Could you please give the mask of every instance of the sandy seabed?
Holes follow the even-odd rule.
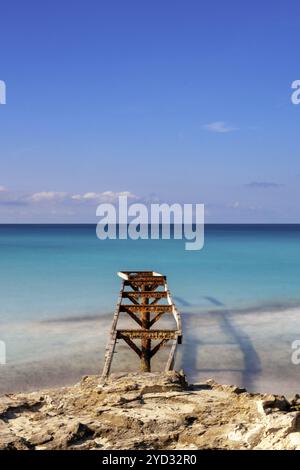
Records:
[[[190,382],[197,382],[212,378],[221,383],[234,384],[245,387],[250,391],[284,394],[289,396],[300,392],[300,366],[292,363],[292,342],[300,338],[300,308],[288,309],[289,310],[236,312],[217,310],[204,313],[182,313],[184,332],[183,344],[179,346],[176,362],[176,369],[184,369]],[[57,387],[75,383],[84,375],[97,374],[101,373],[107,338],[113,315],[96,316],[76,317],[38,322],[31,322],[1,325],[1,340],[5,340],[7,351],[7,363],[0,366],[0,394],[33,390],[48,387]],[[139,366],[137,355],[121,341],[117,346],[112,368],[113,372],[137,371]],[[162,370],[168,351],[167,346],[153,359],[153,371]],[[160,322],[161,329],[167,325],[168,321]]]

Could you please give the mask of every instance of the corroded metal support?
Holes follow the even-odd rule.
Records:
[[[174,363],[177,345],[181,343],[182,335],[181,319],[169,292],[167,284],[166,277],[153,271],[133,272],[124,271],[117,273],[123,280],[118,302],[113,321],[105,357],[105,362],[102,377],[104,379],[108,376],[117,340],[121,339],[140,357],[140,368],[142,372],[151,372],[151,360],[154,355],[171,340],[172,344],[165,370],[170,370],[174,367]],[[170,330],[162,330],[152,329],[152,326],[165,314],[171,314],[176,322],[176,329]],[[131,318],[139,325],[140,329],[117,329],[117,326],[120,314],[126,314]],[[135,343],[140,340],[140,347]],[[153,340],[156,344],[152,347]]]
[[[175,339],[177,336],[177,331],[175,330],[155,330],[151,329],[147,330],[143,329],[135,329],[137,330],[129,329],[119,329],[121,330],[117,330],[118,338],[120,338],[120,336],[125,337],[123,336],[129,337],[132,339],[143,339],[148,338],[152,340],[168,339]]]
[[[168,340],[169,339],[165,338],[161,340],[161,342],[156,345],[151,351],[151,357],[152,357],[168,342]]]
[[[141,350],[142,350],[140,367],[142,372],[151,372],[151,339],[149,335],[150,323],[150,311],[148,306],[149,302],[149,298],[141,295],[141,303],[140,307],[142,328],[148,332],[141,338]],[[143,291],[151,290],[145,287],[143,284],[141,287]],[[146,280],[141,275],[140,280]]]
[[[141,357],[142,353],[142,352],[136,345],[128,336],[120,334],[119,337],[120,338],[122,338],[130,347],[134,352],[136,352],[139,357]]]

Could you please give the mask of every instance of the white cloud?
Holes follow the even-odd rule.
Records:
[[[224,121],[217,121],[205,125],[202,127],[206,130],[216,133],[227,133],[232,132],[238,130],[236,129],[238,128],[227,125]]]
[[[87,193],[80,195],[82,194],[76,194],[72,196],[71,197],[72,200],[83,201],[94,200],[98,199],[98,194],[94,192],[87,192]]]
[[[45,192],[38,192],[31,195],[28,199],[32,202],[36,203],[43,202],[47,202],[60,201],[64,200],[67,196],[67,193],[65,192],[43,191]]]
[[[283,184],[267,181],[256,181],[246,184],[246,187],[254,189],[266,189],[279,188],[283,186]]]
[[[104,202],[108,202],[113,203],[117,201],[120,196],[125,196],[129,199],[139,199],[134,194],[128,191],[118,192],[109,191],[105,191],[105,192],[98,193],[94,192],[89,192],[82,194],[76,194],[71,196],[71,199],[76,201],[85,202],[95,202],[99,203]]]
[[[84,204],[117,203],[120,196],[125,196],[129,199],[139,199],[138,197],[129,191],[114,192],[112,191],[79,193],[75,194],[62,191],[42,191],[29,194],[14,194],[4,188],[4,186],[0,186],[0,196],[1,204],[12,205],[28,205],[32,204],[36,206],[40,204],[56,204],[54,205],[63,204],[67,205]]]

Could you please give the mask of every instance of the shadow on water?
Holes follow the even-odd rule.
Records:
[[[240,375],[240,384],[250,390],[255,388],[255,381],[261,372],[261,362],[249,336],[238,326],[234,322],[233,315],[220,300],[210,296],[203,297],[219,309],[207,314],[216,322],[225,340],[219,340],[206,336],[205,325],[201,331],[201,315],[182,312],[182,318],[184,335],[184,339],[182,347],[182,367],[190,377],[208,375],[213,377],[215,373],[225,373],[232,372]],[[220,368],[205,368],[205,364],[199,368],[199,357],[205,345],[213,344],[220,346],[228,344],[237,346],[242,354],[243,362],[243,366],[241,369],[232,367],[222,367],[222,357],[219,358]],[[182,301],[177,303],[186,306]],[[203,358],[209,362],[209,357]]]
[[[176,296],[172,297],[174,298],[175,303],[181,306],[186,307],[190,307],[193,305],[186,300],[181,297]]]

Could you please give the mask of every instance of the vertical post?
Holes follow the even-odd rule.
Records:
[[[145,338],[144,337],[141,341],[141,365],[140,367],[142,372],[151,372],[151,339]],[[144,309],[141,315],[142,328],[145,329],[149,330],[150,328],[150,312],[145,309]],[[147,304],[149,303],[149,299],[144,297],[145,296],[141,296],[141,303],[143,304]],[[141,287],[142,291],[146,288],[143,284]]]

